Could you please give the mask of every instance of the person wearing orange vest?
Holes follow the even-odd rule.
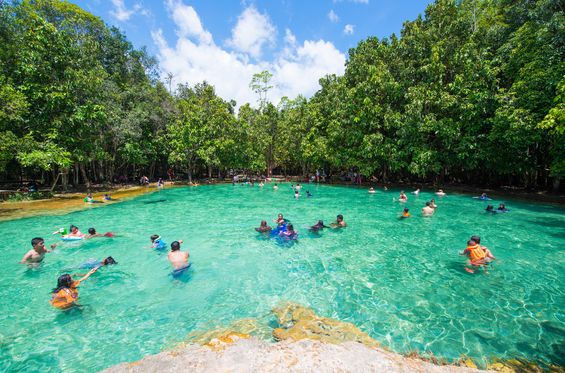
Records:
[[[472,267],[477,268],[483,266],[486,271],[486,266],[492,257],[493,260],[494,257],[486,247],[482,247],[473,237],[467,242],[467,248],[460,254],[469,256],[469,262],[468,264]],[[470,273],[474,273],[474,269],[472,268],[465,267],[465,270]],[[480,243],[480,237],[479,240]]]

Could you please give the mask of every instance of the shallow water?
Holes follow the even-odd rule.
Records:
[[[0,371],[92,371],[157,352],[185,338],[192,331],[224,326],[242,318],[259,318],[268,323],[270,308],[287,299],[310,306],[320,315],[351,322],[396,352],[425,351],[450,359],[464,354],[479,360],[485,357],[517,357],[563,365],[565,353],[565,209],[555,206],[494,199],[491,203],[505,202],[511,213],[492,215],[482,211],[487,204],[465,195],[450,195],[437,199],[438,209],[433,218],[419,217],[419,210],[433,194],[408,195],[412,218],[399,220],[403,205],[393,201],[399,192],[391,190],[370,195],[365,189],[306,185],[315,197],[295,200],[289,184],[282,184],[280,189],[225,185],[169,189],[117,204],[62,215],[28,218],[0,223],[2,269],[0,281]],[[91,258],[101,258],[112,255],[120,264],[103,268],[80,286],[80,307],[65,312],[49,306],[50,292],[60,274],[86,272],[74,268]],[[118,237],[62,244],[36,269],[17,264],[35,236],[45,236],[47,244],[59,241],[49,233],[74,223],[84,232],[92,225],[100,232],[113,231]],[[172,280],[166,255],[147,248],[150,234],[159,233],[167,243],[184,238],[183,250],[189,249],[193,266],[181,280]],[[458,255],[471,235],[478,234],[498,259],[487,273],[469,274],[463,271],[464,257]],[[295,245],[281,245],[258,235],[254,230],[262,218],[271,222],[280,211],[291,220],[301,236]],[[309,234],[305,228],[323,218],[327,225],[340,212],[350,227],[339,231],[325,230],[319,235]]]

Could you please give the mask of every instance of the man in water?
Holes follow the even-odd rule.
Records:
[[[435,210],[431,205],[431,202],[426,202],[426,204],[424,208],[422,208],[422,212],[423,216],[431,216],[434,214]]]
[[[189,252],[184,252],[180,251],[180,241],[173,241],[171,244],[171,250],[168,255],[168,259],[172,265],[174,270],[178,270],[189,267]]]
[[[32,249],[27,252],[23,257],[19,263],[21,264],[28,263],[40,263],[44,259],[45,253],[51,252],[53,250],[47,250],[45,247],[44,238],[36,237],[31,240]],[[53,249],[58,245],[53,243],[50,247]]]
[[[341,215],[337,215],[336,220],[336,222],[330,224],[334,228],[342,228],[347,226],[346,222],[343,219],[343,215],[339,214]]]

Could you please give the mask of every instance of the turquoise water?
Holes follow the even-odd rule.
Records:
[[[412,218],[399,220],[403,205],[393,201],[399,190],[380,191],[371,196],[366,190],[337,186],[306,186],[315,197],[295,200],[288,184],[279,189],[226,185],[168,189],[121,203],[62,215],[28,218],[0,223],[2,268],[0,284],[0,371],[93,371],[159,351],[186,337],[189,332],[228,325],[241,318],[261,318],[269,322],[269,309],[286,299],[312,307],[318,314],[353,323],[386,346],[401,352],[416,350],[430,352],[439,357],[456,358],[463,354],[473,357],[517,357],[563,365],[565,353],[565,209],[555,206],[494,199],[491,203],[505,202],[511,213],[492,215],[483,211],[486,204],[463,194],[437,198],[438,210],[432,218],[419,217],[419,210],[433,194],[422,192],[419,197],[409,196]],[[101,258],[112,255],[120,264],[101,269],[79,288],[81,308],[63,312],[49,306],[50,292],[60,274],[86,272],[72,269],[91,258]],[[47,244],[59,241],[49,233],[72,223],[84,232],[92,225],[100,232],[113,231],[119,235],[115,239],[100,238],[78,243],[65,243],[45,258],[39,269],[17,264],[35,236],[44,236]],[[182,250],[189,250],[193,264],[187,277],[178,282],[169,278],[170,267],[165,256],[147,248],[150,234],[159,233],[167,243],[183,238]],[[498,259],[487,274],[470,275],[463,271],[464,257],[457,255],[472,234],[478,234]],[[254,230],[262,218],[271,222],[280,211],[291,220],[301,236],[298,243],[285,247],[258,236]],[[318,236],[307,233],[305,227],[323,218],[327,225],[340,212],[350,227],[337,231],[326,230]]]

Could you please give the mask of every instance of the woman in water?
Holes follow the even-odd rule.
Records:
[[[75,305],[77,301],[79,296],[77,288],[81,282],[85,280],[89,277],[101,267],[96,267],[91,270],[83,277],[78,280],[74,281],[70,274],[65,274],[59,277],[58,280],[57,286],[52,292],[52,298],[50,302],[52,306],[61,309],[67,309]]]
[[[292,224],[288,224],[285,231],[281,231],[279,234],[279,236],[285,239],[290,240],[296,240],[298,235],[298,233],[293,229],[293,225]]]
[[[373,194],[375,193],[375,191],[373,187],[370,187],[368,191],[368,193]]]
[[[399,202],[407,202],[408,199],[406,193],[405,195],[404,191],[401,191],[399,197]]]
[[[263,233],[267,233],[271,231],[272,229],[271,227],[267,225],[267,221],[266,220],[262,220],[260,226],[260,227],[254,229],[258,232]]]

